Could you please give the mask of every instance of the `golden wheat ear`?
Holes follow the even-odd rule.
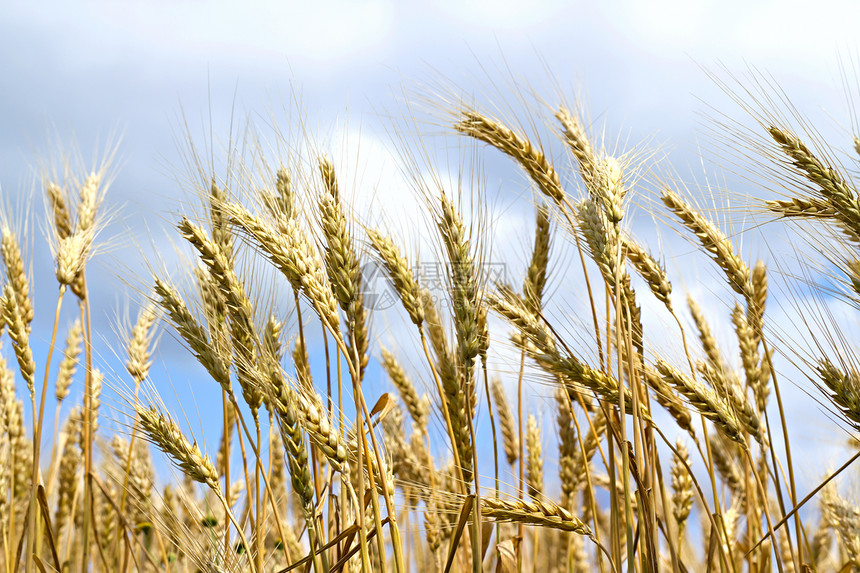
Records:
[[[461,113],[459,121],[453,126],[458,132],[493,146],[515,160],[537,185],[541,192],[556,203],[561,204],[565,201],[565,193],[561,186],[558,174],[545,155],[543,151],[537,148],[528,140],[504,125],[485,116],[475,111],[466,110]]]
[[[704,249],[711,254],[714,260],[724,272],[732,289],[746,299],[754,298],[750,270],[746,263],[736,254],[730,241],[713,223],[706,218],[689,203],[685,201],[673,190],[666,188],[662,194],[662,200],[666,207],[670,209],[687,229],[695,235]]]
[[[519,458],[519,441],[517,429],[513,414],[510,407],[501,379],[497,377],[493,379],[491,386],[492,397],[496,405],[496,413],[499,419],[501,430],[503,447],[509,465],[514,465]]]
[[[368,229],[367,233],[373,247],[380,258],[399,297],[412,322],[418,327],[422,327],[424,322],[424,308],[422,302],[420,288],[408,260],[402,255],[392,239],[373,229]]]
[[[429,398],[425,395],[419,398],[416,388],[392,353],[382,347],[382,366],[391,381],[397,389],[404,404],[413,420],[423,431],[427,426],[430,409]]]
[[[536,500],[543,497],[544,484],[543,475],[543,459],[542,450],[541,429],[533,415],[529,414],[527,422],[526,445],[526,454],[527,458],[526,471],[526,483],[529,496]]]

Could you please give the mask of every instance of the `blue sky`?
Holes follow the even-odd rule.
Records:
[[[857,53],[852,43],[860,6],[850,1],[810,4],[794,0],[769,2],[662,0],[651,2],[539,2],[448,0],[426,1],[254,2],[135,1],[5,2],[0,10],[0,177],[5,204],[26,205],[37,186],[34,168],[50,141],[77,141],[88,161],[112,134],[120,133],[118,170],[106,203],[118,213],[107,233],[113,246],[92,263],[96,330],[107,333],[100,346],[105,368],[119,367],[110,350],[120,348],[110,330],[129,307],[134,315],[138,299],[124,284],[145,288],[149,271],[143,260],[161,257],[175,265],[170,227],[195,199],[182,181],[189,173],[180,153],[187,149],[185,120],[193,139],[204,146],[211,127],[217,145],[226,141],[230,126],[250,119],[267,134],[274,123],[285,128],[302,116],[321,146],[354,170],[354,198],[392,210],[386,221],[398,232],[409,233],[415,202],[406,195],[393,161],[390,118],[403,113],[402,93],[447,84],[488,104],[517,106],[516,100],[500,100],[507,88],[532,89],[555,106],[560,91],[570,102],[579,97],[610,140],[632,145],[647,141],[664,157],[662,164],[691,182],[720,181],[740,194],[761,192],[743,180],[744,165],[719,169],[731,156],[731,145],[712,141],[714,108],[743,120],[744,116],[706,72],[745,74],[749,65],[773,76],[798,107],[815,118],[823,134],[844,138],[849,127],[837,59]],[[522,264],[531,231],[524,181],[504,161],[490,153],[483,153],[497,242],[493,256]],[[203,412],[212,402],[208,387],[200,392],[196,371],[169,331],[162,336],[155,382],[169,404],[181,403],[193,427],[207,427],[191,404],[191,385]],[[814,415],[798,426],[798,447],[831,461],[842,436],[825,417]],[[698,258],[694,273],[676,287],[723,306],[730,298],[707,263]],[[644,209],[635,226],[647,240],[661,240],[670,268],[692,250],[664,227],[658,234]],[[37,323],[33,339],[44,348],[55,290],[36,288]],[[30,248],[37,284],[50,284],[51,268],[48,249],[37,239]],[[373,324],[381,341],[402,340],[402,317],[385,315]],[[750,259],[771,254],[759,231],[743,235],[744,254]],[[788,384],[789,410],[798,418],[812,409],[809,397]],[[716,328],[728,342],[728,308],[720,305]],[[576,315],[575,300],[559,304],[558,316]],[[537,386],[535,408],[551,394]],[[42,216],[41,205],[30,212],[37,229]],[[791,320],[775,303],[774,320]]]

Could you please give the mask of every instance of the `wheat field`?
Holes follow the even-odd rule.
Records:
[[[520,172],[533,212],[525,261],[523,273],[493,274],[497,258],[487,226],[492,201],[481,190],[480,161],[463,161],[453,185],[427,168],[419,131],[396,140],[433,246],[436,276],[428,276],[410,238],[357,213],[336,161],[315,146],[279,146],[279,156],[263,158],[262,147],[231,157],[227,176],[208,172],[203,161],[192,166],[196,204],[175,204],[171,239],[185,254],[179,269],[150,260],[151,274],[124,295],[136,305],[136,318],[123,334],[125,372],[99,371],[104,336],[93,330],[92,312],[102,312],[88,289],[87,270],[110,216],[111,161],[86,169],[43,170],[41,190],[47,216],[41,228],[4,215],[0,251],[4,272],[1,316],[7,359],[0,361],[0,561],[3,571],[197,572],[520,571],[620,573],[624,571],[860,571],[860,506],[836,476],[856,474],[858,452],[819,472],[815,487],[801,489],[799,473],[810,471],[791,443],[784,389],[796,384],[831,415],[832,433],[860,431],[860,366],[848,328],[860,301],[860,195],[855,184],[860,139],[824,143],[810,126],[769,98],[737,91],[756,128],[746,132],[727,130],[727,138],[753,157],[780,198],[746,197],[743,209],[817,254],[798,271],[780,272],[780,261],[751,260],[730,220],[733,214],[717,192],[705,199],[676,177],[662,176],[654,154],[607,143],[618,138],[600,131],[577,105],[535,106],[534,132],[454,97],[430,99],[445,134],[479,159],[509,160]],[[221,435],[195,436],[186,411],[172,411],[161,399],[172,383],[154,363],[157,345],[172,345],[200,362],[194,391],[220,397],[220,408],[205,415]],[[687,241],[721,278],[720,305],[705,304],[669,278],[686,275],[660,247],[638,239],[630,221],[633,208],[649,211],[654,227]],[[770,291],[776,282],[789,292],[813,291],[813,305],[796,298],[802,319],[791,326],[770,324]],[[50,245],[57,284],[35,284],[24,246],[38,240]],[[404,334],[393,341],[382,337],[380,300],[369,284],[381,275]],[[45,356],[30,345],[33,320],[52,320],[52,333]],[[36,289],[58,288],[55,308],[33,308]],[[119,394],[119,404],[101,405],[103,386]],[[727,323],[731,347],[715,332],[715,323]],[[59,317],[71,308],[77,318],[66,331]]]

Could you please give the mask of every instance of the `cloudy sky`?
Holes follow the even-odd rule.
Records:
[[[814,10],[801,0],[701,2],[682,0],[580,2],[491,0],[262,2],[139,1],[23,2],[7,0],[0,11],[0,180],[5,203],[18,212],[32,200],[32,228],[40,228],[42,212],[35,167],[56,142],[76,141],[88,163],[119,135],[117,171],[106,203],[118,214],[107,233],[113,247],[94,261],[96,322],[106,333],[137,300],[125,286],[146,287],[146,258],[173,259],[169,227],[194,199],[187,185],[187,135],[206,149],[211,131],[216,150],[229,138],[230,128],[252,121],[264,134],[298,129],[298,119],[314,134],[315,145],[353,169],[355,198],[385,206],[388,221],[397,232],[413,230],[414,205],[397,177],[391,132],[405,114],[404,94],[429,94],[440,88],[448,97],[474,98],[496,109],[513,109],[514,120],[529,126],[520,113],[530,107],[545,140],[551,132],[541,124],[552,117],[534,98],[524,107],[516,97],[534,90],[550,106],[579,99],[613,146],[657,150],[664,172],[678,172],[694,188],[706,181],[722,181],[741,195],[761,192],[744,181],[744,166],[732,164],[731,144],[713,137],[715,115],[745,116],[713,79],[746,74],[751,66],[772,77],[804,113],[823,121],[821,132],[843,138],[850,132],[839,60],[851,62],[860,5],[849,1],[819,2]],[[521,268],[531,227],[527,185],[500,158],[486,152],[487,188],[497,240],[493,256],[513,258]],[[727,295],[710,266],[700,260],[678,287],[716,304],[717,328],[729,343]],[[835,460],[842,436],[824,416],[804,417],[795,440],[805,451],[823,451],[822,460]],[[163,335],[160,356],[171,365],[156,371],[173,383],[175,397],[188,397],[192,368],[169,334]],[[665,229],[655,234],[650,216],[638,217],[635,227],[649,240],[658,240],[670,267],[692,249]],[[37,288],[37,343],[44,347],[55,291]],[[51,267],[44,241],[34,240],[31,246],[35,276],[49,283]],[[758,231],[743,234],[744,256],[753,259],[770,253]],[[799,417],[815,405],[800,389],[788,385],[789,411]],[[105,368],[118,368],[110,349],[117,341],[107,333],[102,352]],[[385,320],[375,324],[383,341],[395,338],[398,331]],[[432,121],[446,116],[431,113],[424,130],[445,132]],[[575,314],[574,300],[559,305],[558,315]],[[205,408],[210,401],[199,391],[194,399]],[[775,321],[791,313],[774,310]],[[185,407],[194,426],[197,412]]]

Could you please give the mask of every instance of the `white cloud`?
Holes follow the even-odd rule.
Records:
[[[544,24],[569,8],[570,3],[563,0],[547,0],[536,2],[524,2],[517,0],[436,0],[435,6],[450,18],[477,27],[508,31],[513,30],[519,30]]]
[[[764,2],[749,2],[741,0],[718,2],[679,0],[655,0],[646,3],[621,1],[600,3],[608,28],[617,30],[628,43],[627,48],[634,47],[649,57],[656,55],[673,59],[692,58],[717,58],[721,60],[745,60],[755,65],[792,71],[802,70],[817,78],[821,62],[832,61],[840,43],[848,41],[855,36],[854,24],[860,17],[860,4],[840,0],[817,2],[814,9],[801,0],[775,0]]]
[[[271,2],[256,0],[242,3],[197,1],[157,2],[134,0],[118,3],[98,0],[71,4],[59,3],[41,10],[19,7],[14,16],[36,28],[54,30],[58,39],[73,37],[81,41],[69,43],[73,54],[108,60],[115,57],[117,49],[127,55],[138,53],[169,56],[176,60],[204,57],[211,60],[240,59],[250,66],[260,66],[269,61],[284,60],[288,54],[291,63],[309,66],[337,66],[367,58],[368,54],[386,45],[394,24],[395,8],[393,0],[331,0],[323,2]]]

